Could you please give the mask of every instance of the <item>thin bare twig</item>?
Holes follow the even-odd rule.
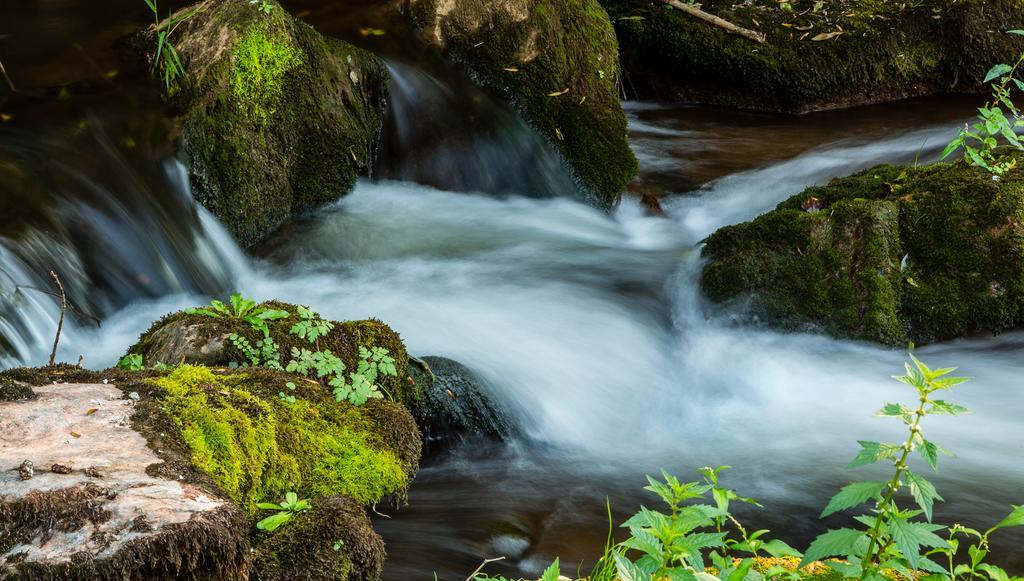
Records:
[[[8,74],[1,60],[0,61],[0,73],[2,73],[6,81],[12,92],[17,92],[16,88]]]
[[[724,29],[728,32],[742,36],[758,43],[764,43],[767,37],[762,33],[753,31],[739,26],[719,17],[706,12],[692,5],[676,0],[661,0],[662,2],[716,26]]]
[[[55,271],[51,271],[50,274],[54,282],[60,293],[61,301],[61,307],[59,320],[53,345],[49,360],[49,366],[55,366],[56,355],[67,307],[66,294],[58,276]]]
[[[22,290],[29,290],[57,298],[61,298],[60,294],[49,290],[36,287],[29,285],[18,284],[10,272],[0,267],[0,272],[13,283],[14,292],[16,293]],[[75,307],[74,303],[69,303],[68,308],[71,312],[80,317],[94,322],[98,327],[102,326],[101,321],[98,317],[82,311]]]
[[[501,561],[506,557],[502,556],[500,557],[486,559],[467,577],[466,581],[473,581],[476,575],[481,572],[484,567],[490,563]]]

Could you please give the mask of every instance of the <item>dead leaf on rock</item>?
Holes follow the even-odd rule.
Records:
[[[569,92],[571,88],[566,88],[562,90],[554,92],[548,94],[549,97],[555,97],[563,95]]]
[[[830,40],[845,33],[842,31],[832,31],[834,32],[822,33],[818,34],[811,38],[812,41],[821,41]]]
[[[81,434],[77,433],[78,432],[71,431],[70,434],[73,438],[77,438],[76,439],[81,437]]]
[[[91,408],[87,410],[85,414],[87,416],[89,416],[97,412],[98,410],[98,408]]]

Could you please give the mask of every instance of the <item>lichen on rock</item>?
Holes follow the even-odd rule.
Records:
[[[182,121],[182,155],[189,168],[196,199],[209,209],[244,246],[252,245],[291,218],[345,195],[359,175],[369,175],[387,96],[387,73],[382,61],[370,53],[343,42],[323,36],[285,11],[275,0],[268,0],[269,12],[246,0],[205,1],[182,10],[195,13],[170,36],[184,63],[185,75],[168,90],[172,107],[180,113]]]
[[[760,319],[782,328],[819,330],[838,336],[902,346],[907,340],[923,343],[980,333],[995,333],[1024,324],[1024,177],[1013,171],[997,181],[984,171],[961,162],[909,168],[882,165],[808,190],[781,203],[776,209],[748,223],[722,228],[707,239],[703,252],[708,261],[701,279],[702,291],[715,303],[757,315]],[[809,212],[800,207],[813,197],[819,210]],[[1003,151],[1001,155],[1024,159],[1021,153]]]
[[[426,41],[440,48],[451,58],[466,65],[477,82],[500,92],[518,106],[526,119],[551,140],[567,159],[583,185],[595,194],[597,203],[608,207],[616,202],[624,186],[636,173],[637,163],[628,145],[625,116],[619,104],[616,84],[619,77],[618,44],[608,16],[596,0],[411,0],[408,10]]]

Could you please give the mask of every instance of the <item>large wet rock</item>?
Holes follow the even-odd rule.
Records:
[[[182,11],[200,10],[170,36],[184,63],[187,78],[171,87],[172,102],[182,115],[182,153],[189,168],[196,199],[209,209],[243,245],[252,245],[293,217],[346,194],[357,178],[370,172],[387,95],[387,74],[382,61],[370,53],[335,39],[323,37],[309,26],[292,17],[274,0],[258,3],[241,0],[207,0]],[[260,9],[269,4],[269,12]]]
[[[836,0],[797,0],[793,2],[712,0],[700,3],[703,9],[743,27],[765,33],[766,43],[757,44],[653,0],[601,0],[615,23],[620,42],[627,93],[643,98],[695,102],[796,113],[947,92],[975,92],[987,88],[982,82],[991,65],[1002,62],[1014,63],[1024,47],[1024,39],[1004,32],[1024,25],[1024,4],[1019,0],[928,0],[916,3],[879,3],[855,6]]]
[[[616,84],[619,77],[618,46],[614,31],[606,13],[595,0],[408,0],[408,10],[427,42],[441,48],[448,57],[466,66],[477,81],[500,92],[517,105],[528,121],[551,139],[572,166],[582,183],[594,193],[599,204],[609,206],[616,202],[624,186],[636,173],[637,163],[628,145],[625,116],[619,104]]]
[[[93,383],[55,383],[33,387],[34,398],[0,403],[0,577],[7,579],[148,579],[195,578],[248,579],[250,558],[243,512],[208,484],[171,470],[151,470],[168,460],[131,426],[136,403],[113,384]]]
[[[960,162],[910,168],[882,165],[820,187],[813,187],[779,204],[776,209],[748,223],[721,228],[707,239],[703,254],[708,260],[700,283],[705,295],[722,309],[754,315],[760,320],[782,328],[823,331],[838,336],[904,346],[908,340],[922,343],[980,333],[994,333],[1024,325],[1024,176],[1013,170],[997,181],[988,173]],[[1005,153],[1022,162],[1024,153]]]
[[[411,410],[422,432],[427,447],[442,449],[455,443],[474,438],[505,440],[518,433],[517,426],[506,408],[488,394],[486,387],[470,369],[456,361],[441,357],[428,356],[410,364],[410,375],[416,384],[411,402]]]

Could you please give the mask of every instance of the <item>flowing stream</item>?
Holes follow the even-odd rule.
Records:
[[[753,218],[804,187],[872,165],[933,160],[971,101],[942,98],[794,118],[626,102],[643,186],[663,192],[666,218],[650,217],[629,197],[610,216],[584,203],[568,171],[524,123],[483,93],[452,94],[453,71],[428,71],[394,60],[395,103],[378,179],[363,181],[344,199],[278,232],[249,257],[236,248],[219,224],[191,200],[183,169],[162,145],[130,146],[118,136],[118,118],[149,110],[143,105],[120,113],[77,103],[95,114],[82,132],[0,132],[0,206],[29,209],[40,219],[0,218],[0,283],[6,291],[0,330],[0,367],[45,363],[55,319],[51,298],[28,290],[15,297],[14,284],[45,285],[49,268],[61,270],[79,307],[103,318],[102,328],[72,320],[58,357],[99,368],[111,365],[157,316],[238,289],[259,299],[277,298],[308,304],[335,319],[378,317],[399,330],[413,354],[451,356],[478,372],[491,394],[513,409],[527,436],[507,445],[465,447],[425,461],[407,506],[374,519],[389,548],[386,579],[463,579],[485,557],[506,556],[490,570],[531,575],[557,555],[568,569],[599,554],[608,533],[606,498],[615,522],[656,499],[642,491],[645,475],[664,467],[686,478],[703,465],[732,464],[725,482],[766,505],[766,510],[741,509],[740,518],[796,545],[848,521],[842,515],[816,520],[829,495],[850,479],[876,476],[870,468],[853,473],[842,468],[857,451],[856,439],[897,439],[900,426],[871,416],[884,401],[913,399],[889,375],[900,371],[905,354],[869,345],[745,326],[710,315],[698,293],[700,241],[719,227]],[[1024,332],[925,346],[919,356],[940,365],[959,365],[972,379],[955,398],[977,412],[970,416],[929,420],[934,439],[957,453],[934,479],[947,502],[936,507],[937,520],[986,528],[1024,498]],[[995,547],[1014,571],[1024,573],[1024,533],[1003,534]],[[480,132],[454,121],[462,108],[491,121]],[[434,131],[417,114],[420,99],[436,108]],[[15,110],[69,106],[31,100]]]

